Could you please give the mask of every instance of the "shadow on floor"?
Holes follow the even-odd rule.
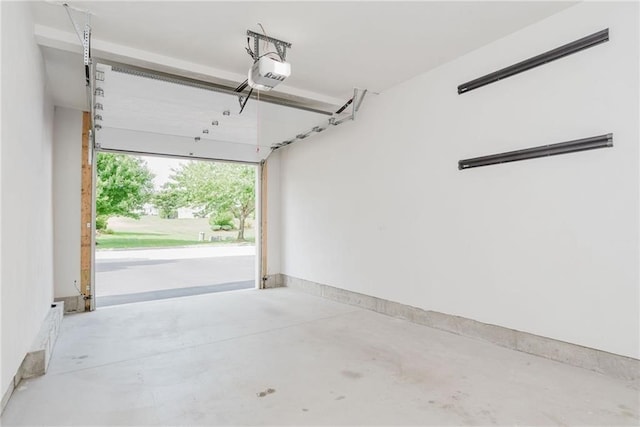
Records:
[[[202,286],[144,292],[120,295],[104,296],[96,298],[96,308],[123,304],[163,299],[175,298],[202,294],[231,291],[235,290],[250,289],[255,287],[255,280],[244,281]]]

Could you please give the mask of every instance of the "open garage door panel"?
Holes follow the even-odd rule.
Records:
[[[96,142],[101,150],[105,150],[166,155],[189,158],[212,159],[253,163],[258,163],[267,157],[273,144],[289,139],[327,119],[326,114],[262,101],[257,98],[250,98],[241,114],[241,94],[232,94],[176,81],[167,81],[143,76],[122,68],[98,63],[98,75],[96,83]]]

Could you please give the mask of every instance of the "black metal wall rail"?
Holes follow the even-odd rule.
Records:
[[[484,166],[523,160],[544,157],[602,148],[613,146],[613,133],[603,135],[553,144],[485,156],[461,160],[458,163],[458,169],[461,170]]]
[[[580,51],[597,45],[609,40],[609,30],[608,28],[544,53],[518,63],[462,84],[458,86],[458,94],[462,94],[500,80],[517,74]]]

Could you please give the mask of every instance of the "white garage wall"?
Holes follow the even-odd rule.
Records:
[[[366,99],[357,121],[284,149],[281,157],[282,221],[282,273],[426,309],[461,316],[632,357],[639,358],[639,208],[638,3],[582,3],[378,95]],[[613,148],[461,171],[456,168],[459,159],[610,133],[615,134]],[[460,96],[456,85],[608,27],[612,41]]]
[[[1,202],[2,210],[0,227],[2,236],[1,247],[1,339],[2,343],[0,392],[5,392],[37,334],[53,300],[52,149],[52,133],[53,109],[45,83],[45,70],[41,53],[34,40],[32,18],[29,4],[20,2],[2,2],[2,115]]]
[[[62,297],[78,296],[80,284],[81,179],[82,131],[82,111],[60,107],[55,107],[53,134],[53,177],[54,253],[54,294],[55,298]]]

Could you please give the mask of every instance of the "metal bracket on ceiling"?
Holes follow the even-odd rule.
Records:
[[[368,92],[367,88],[363,90],[361,89],[355,88],[353,97],[340,109],[338,110],[337,114],[341,113],[347,106],[352,105],[352,110],[351,115],[343,118],[339,120],[335,117],[329,118],[329,123],[332,125],[338,125],[348,120],[355,120],[356,113],[360,108],[365,97]]]
[[[91,36],[91,30],[90,26],[86,23],[83,35],[83,53],[84,65],[87,66],[90,64],[91,60],[90,44]]]
[[[86,86],[89,87],[91,75],[90,71],[91,59],[91,28],[90,23],[91,17],[91,13],[87,11],[77,9],[70,6],[66,3],[61,4],[65,9],[70,21],[81,44],[83,49],[83,61],[85,68],[85,74]],[[79,26],[74,19],[70,11],[71,9],[82,12],[85,16],[85,23],[83,31],[81,31]]]
[[[98,73],[92,60],[91,53],[91,14],[89,11],[80,9],[70,6],[66,3],[62,4],[66,12],[83,49],[83,62],[85,70],[85,81],[90,114],[90,128],[88,136],[89,140],[88,160],[88,164],[92,165],[95,151],[99,145],[96,140],[96,131],[101,129],[101,125],[95,122],[102,119],[102,115],[95,115],[96,105],[99,105],[101,110],[103,109],[102,104],[96,104],[96,91],[99,90],[104,93],[102,88],[96,88],[96,80],[104,81],[104,73]],[[71,10],[84,14],[85,22],[83,31],[80,31],[80,27],[71,14]]]
[[[356,113],[360,108],[368,90],[355,88],[353,97],[350,99],[329,118],[326,122],[314,127],[306,132],[301,133],[292,138],[273,145],[271,147],[272,152],[283,147],[313,135],[325,131],[330,126],[337,126],[347,121],[353,121],[356,117]],[[351,107],[351,114],[347,116],[341,116],[342,114],[350,105]]]
[[[277,53],[284,62],[286,59],[286,49],[291,47],[291,43],[287,42],[267,36],[264,34],[257,33],[251,30],[247,30],[247,36],[253,37],[254,41],[254,59],[256,60],[260,57],[260,53],[259,48],[260,41],[265,41],[271,43],[275,46]]]
[[[80,42],[83,47],[83,57],[85,65],[89,65],[90,59],[90,46],[91,28],[90,23],[91,17],[91,13],[88,11],[77,9],[70,6],[66,3],[64,3],[63,6],[73,26],[77,36]],[[71,14],[70,10],[74,10],[82,12],[85,16],[85,23],[83,31],[80,31],[80,27],[76,22]]]

